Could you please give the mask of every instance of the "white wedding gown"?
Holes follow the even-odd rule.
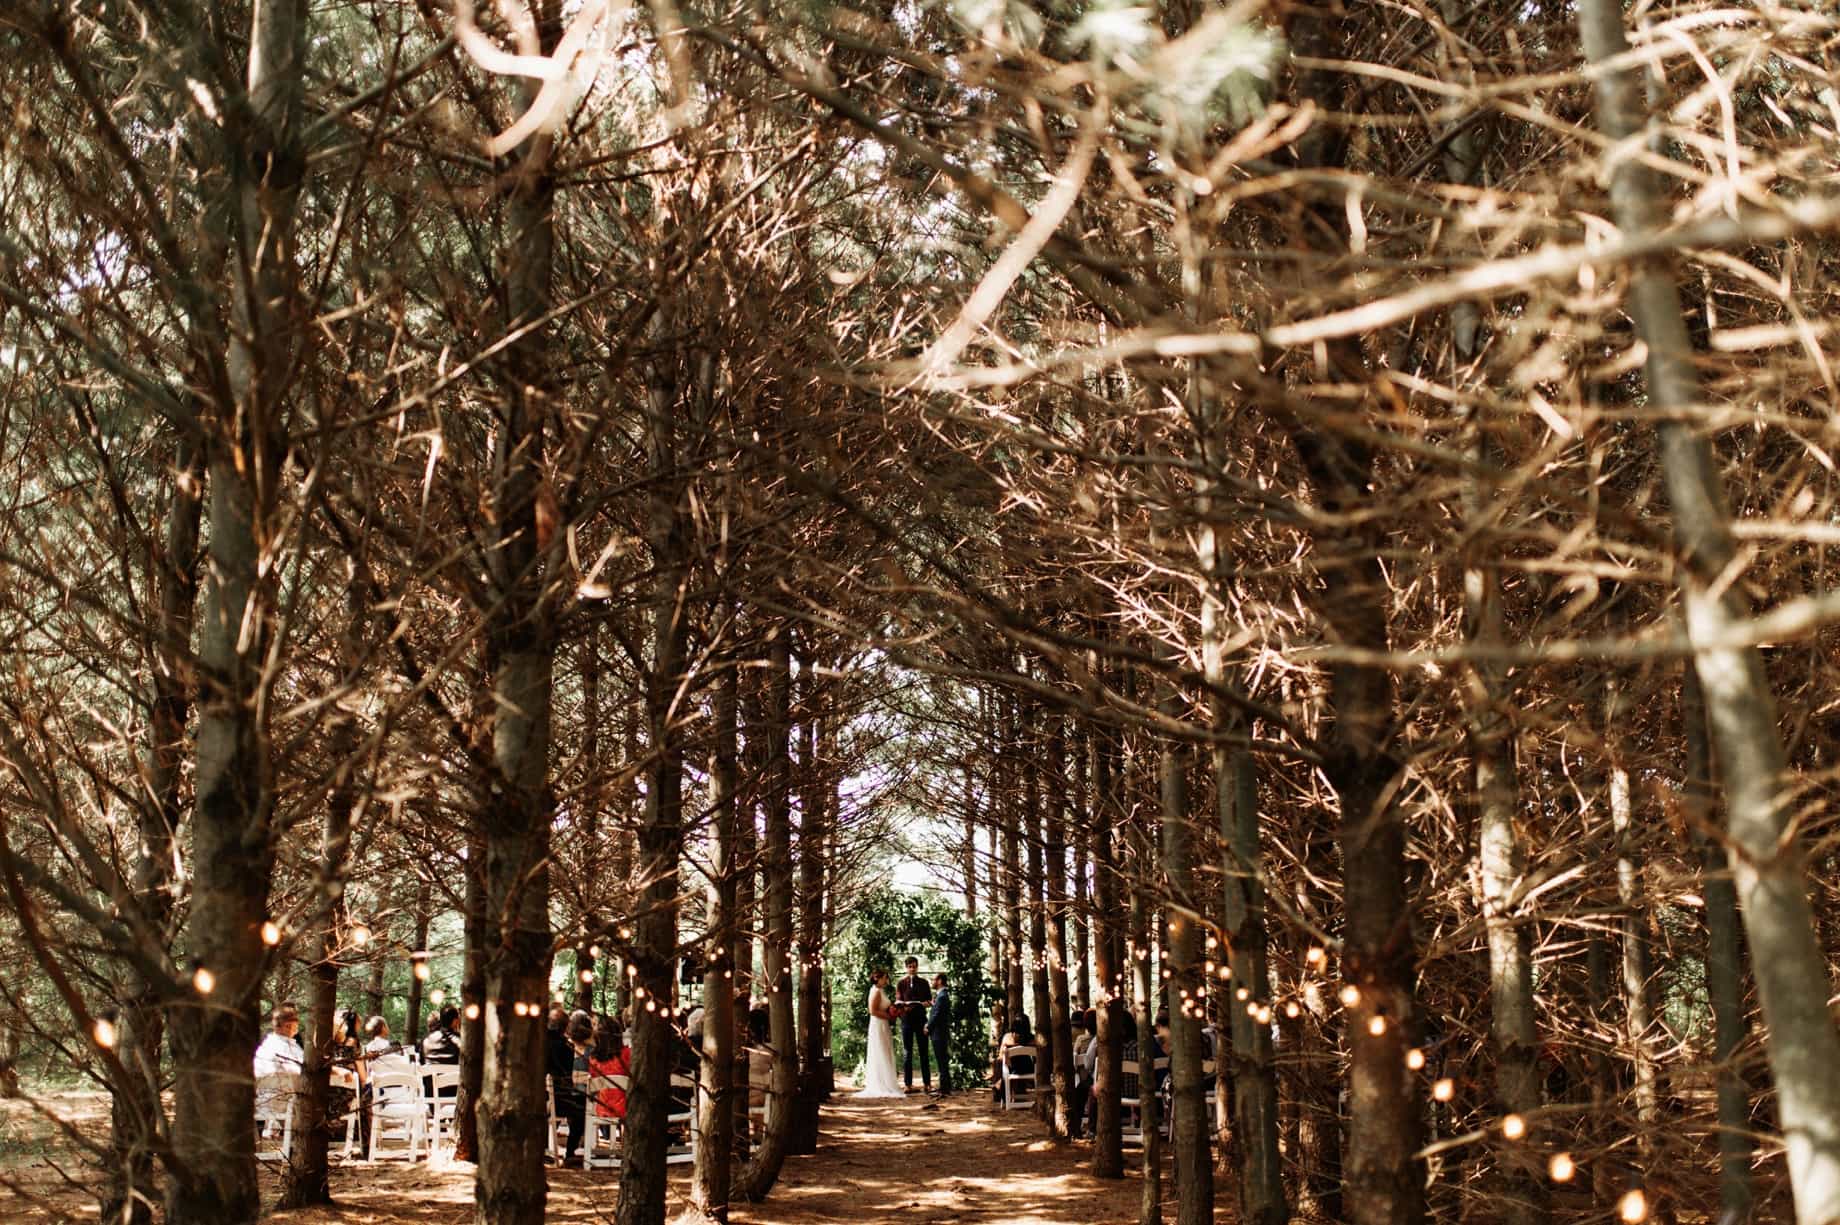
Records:
[[[870,992],[869,1003],[870,1015],[867,1040],[867,1055],[863,1089],[855,1096],[862,1098],[902,1098],[907,1095],[898,1077],[891,1023],[886,1017],[876,1015],[877,1004],[882,1004],[882,992],[878,986]]]

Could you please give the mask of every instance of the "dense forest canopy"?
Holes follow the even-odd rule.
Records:
[[[74,1183],[111,1222],[235,1223],[332,1196],[347,1007],[414,1038],[451,1006],[460,1061],[452,1146],[474,1166],[480,1225],[544,1220],[549,1004],[623,1017],[629,1058],[616,1219],[635,1225],[770,1197],[787,1156],[823,1145],[822,1101],[861,1050],[863,977],[896,950],[886,916],[911,912],[964,987],[953,1063],[983,1075],[991,1004],[1035,1018],[1042,1125],[1105,1179],[1141,1171],[1144,1222],[1345,1220],[1840,1219],[1840,1043],[1828,1005],[1840,934],[1835,828],[1835,272],[1840,263],[1840,16],[1816,0],[1233,0],[691,5],[681,0],[12,0],[0,22],[0,586],[0,1087],[35,1101],[72,1076],[108,1098],[106,1127],[63,1126]],[[303,1021],[293,1152],[260,1178],[252,1054],[280,1004]],[[672,1191],[673,1069],[696,1086],[694,1177]],[[1170,1089],[1132,1108],[1136,1038],[1161,1028]],[[64,1211],[1,1161],[0,1180],[37,1212]],[[919,874],[958,914],[881,889]]]

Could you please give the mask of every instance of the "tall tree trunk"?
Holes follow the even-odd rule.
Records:
[[[1003,908],[1007,962],[1005,967],[1006,1007],[1012,1021],[1026,1009],[1022,899],[1021,823],[1023,819],[1014,774],[1005,770],[996,789],[993,814],[1001,823]],[[1018,702],[1005,700],[1000,704],[1001,750],[1007,760],[1015,760],[1022,721]]]
[[[770,755],[764,864],[766,899],[765,967],[773,1060],[763,1139],[743,1175],[746,1197],[754,1202],[763,1199],[776,1183],[789,1150],[797,1068],[791,964],[793,949],[793,876],[790,815],[791,768],[788,742],[790,731],[790,659],[786,631],[782,630],[773,643],[769,705]]]
[[[804,759],[801,764],[803,796],[799,838],[799,881],[801,912],[798,935],[799,977],[798,1038],[800,1065],[795,1125],[789,1151],[806,1155],[817,1150],[821,1101],[827,1089],[822,1069],[826,1035],[823,1013],[824,885],[826,857],[826,818],[829,799],[829,779],[825,764],[829,723],[817,711],[816,660],[808,659],[804,670]]]
[[[1646,382],[1656,414],[1659,452],[1681,561],[1676,571],[1725,790],[1734,877],[1758,986],[1798,1225],[1819,1225],[1840,1218],[1840,1041],[1827,1008],[1831,984],[1806,891],[1804,857],[1791,832],[1782,792],[1788,764],[1777,727],[1775,704],[1756,648],[1730,646],[1731,634],[1751,616],[1739,575],[1723,491],[1710,445],[1690,410],[1702,399],[1684,312],[1670,268],[1659,258],[1631,269],[1628,306],[1647,349]],[[1599,129],[1614,142],[1633,141],[1644,125],[1641,78],[1633,65],[1608,66],[1627,49],[1622,5],[1616,0],[1580,0],[1578,11],[1585,56],[1599,70],[1594,82]],[[1635,157],[1616,160],[1611,188],[1614,219],[1624,235],[1635,239],[1656,231],[1665,216],[1664,201],[1650,171]]]
[[[1541,1106],[1530,928],[1515,896],[1525,876],[1527,854],[1520,832],[1513,717],[1503,669],[1487,660],[1471,663],[1465,674],[1466,731],[1471,755],[1471,780],[1477,819],[1476,882],[1488,940],[1491,1036],[1494,1048],[1496,1101],[1500,1113],[1530,1114]],[[1539,1225],[1548,1218],[1546,1184],[1534,1147],[1516,1143],[1502,1152],[1500,1214],[1505,1225]],[[1498,646],[1504,641],[1498,570],[1486,555],[1466,566],[1463,577],[1466,638],[1483,648]],[[1480,344],[1480,321],[1472,304],[1452,311],[1459,359],[1472,361]],[[1489,506],[1479,492],[1471,492],[1466,507],[1482,549],[1492,547],[1493,535],[1481,521]],[[1496,458],[1483,422],[1474,422],[1472,453],[1480,463]],[[1455,143],[1462,167],[1471,164],[1467,135]]]
[[[736,985],[733,974],[737,919],[737,736],[739,669],[731,666],[722,676],[715,697],[715,739],[712,757],[712,831],[708,897],[708,933],[700,1075],[703,1088],[692,1191],[692,1208],[709,1221],[724,1222],[728,1220],[737,1115],[745,1128],[746,1085],[736,1092]],[[737,1112],[734,1100],[738,1095],[743,1107]]]
[[[651,761],[639,847],[638,880],[640,884],[632,950],[633,1020],[632,1058],[617,1225],[662,1225],[666,1207],[666,1158],[669,1145],[670,1075],[674,1065],[673,1030],[668,1016],[676,979],[680,854],[683,837],[683,765],[681,735],[673,721],[684,668],[687,631],[683,602],[689,567],[688,523],[674,431],[680,399],[676,385],[655,364],[649,390],[650,469],[653,481],[650,532],[656,574],[651,595],[652,660],[645,681],[645,703]]]
[[[1161,760],[1161,828],[1167,889],[1167,919],[1168,995],[1172,1097],[1171,1137],[1180,1225],[1209,1225],[1215,1212],[1209,1122],[1206,1116],[1202,1027],[1206,1017],[1206,980],[1201,957],[1201,908],[1193,877],[1194,859],[1189,809],[1188,753],[1184,746],[1166,741]],[[1172,699],[1169,714],[1179,718],[1181,711]]]
[[[317,887],[317,927],[309,970],[310,993],[303,1056],[301,1092],[297,1095],[293,1153],[284,1177],[279,1208],[297,1208],[331,1203],[329,1154],[334,1120],[327,1117],[339,970],[339,925],[344,912],[349,844],[360,795],[354,776],[360,728],[350,712],[335,704],[333,721],[327,737],[327,753],[335,768],[328,793]],[[361,580],[361,557],[348,558],[347,626],[341,645],[343,683],[355,685],[363,659],[363,620],[369,583]]]
[[[1091,803],[1094,910],[1094,942],[1098,998],[1096,1040],[1100,1045],[1096,1063],[1093,1093],[1095,1098],[1092,1173],[1099,1178],[1122,1178],[1124,1174],[1120,1096],[1122,1053],[1123,974],[1119,908],[1119,878],[1116,851],[1117,805],[1113,732],[1095,727],[1088,735],[1092,782]]]
[[[1620,751],[1619,721],[1628,713],[1618,706],[1618,687],[1613,681],[1608,687],[1605,717],[1605,740],[1609,748],[1608,803],[1616,849],[1616,872],[1621,934],[1620,980],[1624,1014],[1624,1037],[1630,1053],[1636,1119],[1641,1128],[1637,1145],[1643,1154],[1652,1151],[1659,1114],[1657,1071],[1649,1040],[1653,1018],[1650,1002],[1651,952],[1648,934],[1648,909],[1643,887],[1640,837],[1634,822],[1630,773]]]
[[[469,823],[463,904],[464,950],[460,991],[462,1012],[460,1081],[455,1103],[455,1160],[477,1162],[479,1150],[477,1118],[484,1073],[484,1011],[486,1000],[486,963],[497,929],[487,909],[485,873],[486,850],[483,832],[476,817]],[[420,1042],[426,1033],[410,1035],[412,1040]]]
[[[737,821],[735,850],[734,957],[738,1031],[746,1034],[755,983],[753,926],[757,905],[758,842],[757,825],[761,782],[768,774],[767,723],[760,670],[744,670],[738,681],[738,700],[746,736],[743,778],[747,785],[737,790]],[[737,1082],[745,1091],[737,1091],[735,1106],[735,1166],[745,1159],[751,1143],[751,1121],[748,1112],[752,1086],[745,1051],[737,1051]]]
[[[1684,798],[1690,831],[1702,862],[1702,886],[1707,930],[1706,985],[1714,1023],[1714,1056],[1717,1072],[1717,1113],[1720,1160],[1720,1203],[1727,1225],[1739,1225],[1749,1219],[1755,1200],[1751,1167],[1755,1148],[1751,1135],[1749,1086],[1734,1060],[1749,1031],[1744,1004],[1742,935],[1729,858],[1723,844],[1709,835],[1715,812],[1712,757],[1703,701],[1695,669],[1690,662],[1683,670],[1681,712],[1686,754]]]
[[[1067,967],[1066,793],[1065,764],[1066,719],[1055,715],[1047,747],[1047,813],[1045,859],[1045,887],[1049,921],[1048,946],[1050,1016],[1045,1026],[1051,1031],[1053,1108],[1051,1117],[1052,1133],[1057,1139],[1070,1139],[1079,1122],[1072,1115],[1075,1073],[1072,1040],[1072,1024]]]
[[[550,755],[555,641],[544,592],[551,523],[541,474],[547,419],[553,411],[548,336],[539,322],[550,308],[555,242],[551,134],[539,131],[515,149],[505,170],[503,266],[507,336],[523,332],[504,351],[505,392],[491,457],[492,522],[496,536],[486,562],[494,600],[484,627],[493,648],[492,780],[479,819],[485,839],[486,903],[499,937],[485,963],[484,1062],[476,1115],[478,1150],[475,1207],[479,1225],[540,1225],[545,1213],[546,1097],[545,1023],[552,956],[549,876],[552,818]],[[550,54],[560,38],[560,0],[532,0],[539,53]],[[522,81],[518,90],[522,107],[536,105],[536,81]]]
[[[432,913],[431,885],[426,877],[418,877],[413,918],[413,933],[414,951],[427,952]],[[413,966],[405,1012],[404,1032],[399,1037],[399,1041],[414,1041],[421,1031],[426,980],[419,974],[413,973]],[[425,972],[428,968],[427,960],[420,963]]]
[[[146,747],[141,763],[147,794],[138,807],[138,842],[132,871],[135,902],[147,926],[169,937],[173,913],[173,849],[182,817],[179,802],[192,693],[185,666],[195,620],[200,533],[206,473],[201,442],[189,429],[181,438],[166,513],[162,545],[148,561],[157,593],[158,618],[148,645],[150,704]],[[149,1225],[152,1219],[153,1147],[166,1122],[160,1096],[164,1028],[158,985],[130,964],[118,1024],[118,1049],[127,1080],[111,1086],[110,1166],[101,1199],[99,1219],[107,1225]]]
[[[975,921],[978,915],[977,824],[977,804],[975,771],[968,761],[965,767],[964,845],[962,850],[965,911],[967,918]]]
[[[1159,980],[1152,947],[1155,902],[1149,891],[1155,888],[1157,875],[1152,843],[1155,834],[1140,831],[1136,848],[1137,860],[1130,901],[1130,937],[1134,967],[1142,1156],[1139,1225],[1160,1225],[1162,1189],[1162,1144],[1160,1111],[1154,1071],[1155,1029]]]
[[[1217,808],[1223,842],[1230,854],[1225,874],[1224,911],[1231,982],[1247,988],[1250,1000],[1271,1001],[1262,857],[1259,844],[1256,767],[1250,752],[1221,745],[1214,749]],[[1280,1225],[1289,1220],[1279,1143],[1278,1083],[1270,1028],[1227,994],[1221,1001],[1229,1019],[1234,1127],[1241,1160],[1241,1219],[1248,1225]]]
[[[1024,724],[1025,746],[1021,755],[1025,772],[1022,821],[1028,845],[1029,947],[1032,1020],[1035,1028],[1037,1050],[1036,1113],[1045,1123],[1052,1120],[1055,1106],[1050,1070],[1055,1066],[1054,1035],[1047,952],[1047,929],[1045,909],[1044,857],[1041,777],[1035,763],[1040,729],[1038,707],[1025,707]]]
[[[1072,797],[1073,873],[1070,892],[1071,908],[1069,913],[1074,939],[1071,970],[1071,988],[1075,1006],[1082,1011],[1092,1008],[1090,934],[1092,926],[1088,871],[1092,806],[1089,782],[1089,735],[1073,722],[1070,737],[1070,756],[1073,773]]]
[[[174,1080],[173,1150],[185,1158],[168,1173],[165,1208],[168,1225],[235,1225],[256,1219],[260,1206],[254,1154],[254,1094],[249,1057],[257,1042],[259,998],[269,959],[259,934],[266,915],[275,853],[269,755],[261,698],[273,635],[262,551],[270,533],[282,464],[281,424],[291,381],[299,311],[294,219],[306,161],[299,148],[308,18],[307,0],[275,0],[252,9],[247,69],[247,105],[230,108],[234,126],[223,146],[231,152],[232,252],[227,370],[232,404],[219,404],[207,446],[210,511],[208,586],[199,657],[200,687],[190,862],[193,873],[187,946],[196,969],[194,994],[169,1006]]]
[[[602,800],[599,776],[601,714],[599,622],[590,621],[582,646],[583,726],[582,752],[585,780],[592,780],[592,785],[586,785],[581,815],[581,844],[585,851],[584,862],[599,857],[601,837],[599,825]],[[587,895],[584,888],[581,910],[576,923],[577,935],[574,958],[575,1007],[580,1010],[593,1012],[598,964],[592,937],[604,921],[594,904],[598,899]]]

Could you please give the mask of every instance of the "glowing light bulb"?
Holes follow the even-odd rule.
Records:
[[[623,941],[629,941],[632,937],[632,929],[627,926],[622,926],[619,930],[619,938]]]
[[[1387,1022],[1383,1016],[1376,1015],[1370,1018],[1367,1027],[1368,1031],[1372,1036],[1379,1037],[1384,1035],[1387,1030]]]
[[[1246,1012],[1248,1016],[1256,1019],[1258,1015],[1259,1007],[1256,1003],[1249,1003],[1246,1007]]]
[[[1645,1192],[1640,1188],[1631,1188],[1618,1201],[1618,1211],[1619,1219],[1632,1225],[1643,1221],[1647,1218],[1649,1210]]]
[[[441,1006],[445,1002],[446,996],[444,990],[436,989],[431,993],[430,998],[431,1002],[437,1007]]]
[[[1454,1097],[1454,1082],[1449,1078],[1441,1078],[1432,1085],[1432,1095],[1435,1100],[1441,1102],[1448,1102]]]
[[[270,947],[278,946],[283,935],[281,929],[273,920],[262,923],[260,934],[263,943]]]
[[[479,1004],[471,1002],[465,1005],[464,1015],[467,1020],[475,1020],[479,1019],[481,1012]]]
[[[516,1001],[513,1006],[513,1011],[516,1016],[523,1017],[527,1015],[527,1005],[522,1001]]]
[[[194,973],[192,980],[193,987],[200,995],[209,995],[214,989],[216,984],[214,975],[208,968],[200,967]]]
[[[94,1040],[98,1046],[110,1050],[116,1046],[118,1039],[117,1027],[106,1018],[98,1018],[94,1023],[93,1032]]]
[[[429,966],[424,962],[416,962],[413,967],[413,975],[419,981],[426,981],[429,976]]]
[[[1548,1166],[1549,1177],[1554,1181],[1562,1183],[1570,1181],[1574,1177],[1576,1170],[1575,1162],[1569,1153],[1560,1152],[1555,1154],[1549,1159]]]
[[[1310,965],[1319,966],[1326,961],[1326,950],[1320,946],[1311,946],[1306,953],[1306,960]]]
[[[353,944],[358,947],[363,947],[368,944],[371,934],[370,929],[362,923],[351,927],[350,937]]]
[[[1269,1025],[1272,1018],[1272,1014],[1271,1009],[1267,1006],[1262,1006],[1258,1009],[1255,1019],[1260,1025]]]
[[[1249,988],[1245,987],[1240,987],[1235,991],[1236,1000],[1243,1002],[1250,998],[1250,993]]]
[[[1405,1058],[1408,1069],[1415,1071],[1422,1070],[1427,1062],[1423,1049],[1413,1048],[1407,1054]]]
[[[646,1000],[646,1011],[655,1013],[657,1010],[657,1005],[655,1000]]]
[[[1229,980],[1231,976],[1230,968],[1223,964],[1219,969],[1218,974],[1219,978],[1223,981]]]
[[[598,960],[602,955],[602,951],[599,945],[595,944],[590,946],[588,951],[589,956]]]
[[[580,972],[579,979],[584,984],[592,984],[595,980],[595,974],[593,970],[589,969],[585,969]]]
[[[1519,1140],[1525,1136],[1527,1128],[1526,1122],[1520,1114],[1510,1113],[1501,1119],[1501,1129],[1504,1136],[1510,1140]]]
[[[1300,1017],[1301,1009],[1299,1005],[1296,1001],[1291,1001],[1286,1003],[1284,1010],[1286,1017],[1292,1019]]]
[[[1206,949],[1211,952],[1219,947],[1219,941],[1216,936],[1208,935],[1206,942]]]
[[[1354,984],[1347,984],[1339,991],[1339,999],[1344,1007],[1352,1008],[1358,1004],[1361,998],[1359,989]]]

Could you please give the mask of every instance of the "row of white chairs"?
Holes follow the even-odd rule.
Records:
[[[1002,1105],[1005,1111],[1027,1109],[1034,1105],[1039,1065],[1037,1048],[1032,1046],[1011,1046],[1000,1056],[1003,1093]],[[1142,1144],[1142,1085],[1139,1062],[1128,1059],[1121,1064],[1122,1077],[1138,1086],[1136,1095],[1120,1097],[1120,1104],[1123,1109],[1123,1137],[1126,1143]],[[1206,1104],[1211,1109],[1215,1103],[1214,1063],[1206,1060],[1203,1065]],[[1152,1067],[1153,1082],[1167,1084],[1164,1076],[1169,1066],[1168,1057],[1154,1059]],[[1012,1065],[1018,1055],[1029,1057],[1031,1070],[1026,1072],[1017,1071]],[[1168,1134],[1170,1110],[1161,1110],[1161,1131]],[[1169,1099],[1166,1092],[1160,1101],[1166,1107]]]
[[[373,1069],[370,1079],[370,1124],[368,1145],[363,1146],[365,1159],[375,1161],[399,1156],[411,1161],[425,1156],[432,1160],[453,1148],[455,1104],[460,1072],[458,1065],[426,1064],[412,1070]],[[291,1155],[300,1082],[297,1074],[274,1074],[257,1077],[255,1121],[259,1128],[276,1138],[275,1147],[257,1152],[260,1160],[285,1160]],[[344,1156],[349,1160],[359,1151],[362,1133],[359,1112],[364,1107],[360,1101],[346,1117]]]
[[[630,1081],[624,1076],[587,1078],[581,1097],[584,1116],[582,1127],[583,1165],[585,1169],[616,1168],[620,1165],[624,1139],[623,1119],[598,1114],[594,1104],[601,1089],[612,1087],[627,1093]],[[692,1106],[671,1112],[667,1117],[668,1125],[685,1127],[689,1143],[669,1147],[666,1157],[666,1165],[693,1163],[699,1138],[698,1115],[695,1104],[702,1089],[693,1078],[673,1072],[670,1079],[671,1087],[691,1090]],[[570,1120],[567,1114],[559,1111],[553,1086],[549,1090],[548,1153],[553,1160],[564,1156]]]

